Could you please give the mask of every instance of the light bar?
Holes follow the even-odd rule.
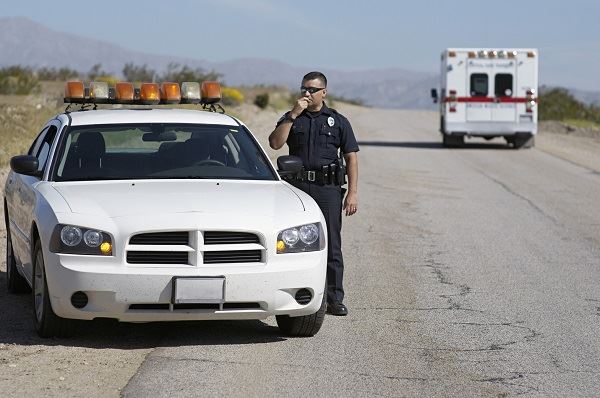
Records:
[[[140,89],[140,93],[139,100],[141,104],[150,105],[160,104],[160,94],[159,85],[156,83],[142,83]]]
[[[75,103],[83,103],[85,100],[85,90],[84,83],[80,81],[68,81],[66,84],[65,89],[64,102]]]
[[[162,82],[160,90],[160,102],[164,104],[169,104],[180,103],[181,99],[181,95],[180,88],[178,83],[166,82]]]
[[[119,104],[142,105],[173,104],[197,104],[210,105],[209,107],[203,106],[204,109],[214,110],[219,109],[224,111],[222,107],[213,105],[218,103],[222,97],[220,84],[215,81],[208,81],[201,84],[197,82],[184,82],[180,85],[174,82],[152,83],[142,83],[138,90],[131,82],[118,82],[111,88],[107,82],[91,81],[87,87],[82,81],[68,81],[65,86],[64,103],[91,104]]]
[[[115,86],[115,102],[122,104],[129,104],[134,102],[134,94],[135,92],[133,84],[128,82],[118,82]]]
[[[181,103],[186,103],[195,104],[199,103],[201,98],[200,93],[200,86],[198,82],[183,82],[181,85]]]
[[[207,81],[202,83],[201,90],[201,103],[206,104],[213,104],[219,102],[221,99],[221,88],[219,83],[215,81]]]

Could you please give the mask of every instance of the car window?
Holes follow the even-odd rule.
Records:
[[[38,159],[38,169],[39,171],[43,170],[46,164],[52,143],[56,134],[57,130],[57,126],[50,126],[47,131],[41,142],[39,149],[35,155]]]
[[[246,129],[242,126],[207,125],[191,124],[156,124],[95,125],[70,127],[59,151],[58,165],[53,177],[57,181],[123,179],[209,178],[275,180],[276,176],[265,155]]]
[[[47,132],[49,127],[47,125],[38,135],[30,147],[28,151],[28,155],[36,155],[38,152]]]

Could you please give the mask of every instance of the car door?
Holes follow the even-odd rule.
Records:
[[[32,274],[32,265],[31,252],[32,238],[31,234],[33,221],[36,213],[35,205],[37,196],[35,190],[36,186],[42,180],[38,177],[12,173],[13,181],[15,188],[12,213],[8,213],[11,220],[11,234],[13,238],[13,243],[18,266],[22,268],[26,277],[31,280]],[[37,156],[39,165],[37,169],[43,173],[48,165],[53,142],[59,127],[59,121],[52,121],[45,127],[34,142],[34,143],[27,154]]]

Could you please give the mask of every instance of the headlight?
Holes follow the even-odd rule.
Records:
[[[50,244],[50,251],[57,253],[97,255],[112,255],[112,239],[108,233],[98,230],[76,226],[59,224],[56,227],[53,233]]]
[[[277,239],[277,253],[295,253],[322,250],[325,246],[325,241],[320,223],[313,223],[294,227],[279,232]]]

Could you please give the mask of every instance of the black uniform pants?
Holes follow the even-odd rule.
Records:
[[[294,185],[311,196],[316,202],[320,208],[326,221],[327,227],[328,256],[327,259],[327,303],[342,302],[344,297],[343,283],[343,260],[341,248],[342,203],[342,190],[340,186],[332,185],[322,185],[304,181],[300,182],[296,181]]]

